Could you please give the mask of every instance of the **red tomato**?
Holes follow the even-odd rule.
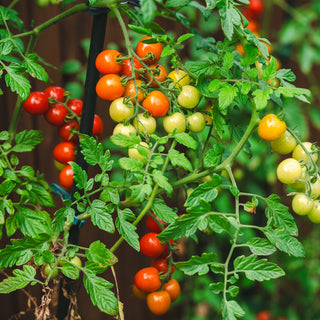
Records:
[[[155,233],[151,232],[144,235],[140,240],[140,252],[144,255],[150,257],[157,257],[161,255],[164,251],[166,249],[166,245],[160,243],[160,240],[156,237],[158,233]]]
[[[166,80],[167,78],[167,71],[165,67],[163,65],[159,64],[154,64],[149,66],[150,70],[151,69],[147,75],[146,79],[146,83],[148,83],[151,81],[150,85],[152,88],[156,88],[159,87],[158,82],[160,82],[160,83]],[[153,77],[153,78],[152,82],[151,80],[151,73]]]
[[[147,305],[149,309],[153,314],[158,315],[162,315],[166,313],[169,309],[171,304],[171,299],[169,293],[166,291],[158,291],[148,294],[147,299]]]
[[[147,294],[147,293],[143,291],[136,287],[138,286],[134,285],[133,284],[132,291],[135,297],[139,299],[140,300],[146,300]]]
[[[259,312],[256,317],[257,320],[271,320],[273,317],[272,313],[268,310],[263,310]]]
[[[78,140],[79,127],[80,127],[78,122],[74,120],[71,121],[65,124],[59,128],[59,135],[63,140],[72,142],[76,143]]]
[[[150,114],[155,117],[162,117],[166,115],[168,113],[170,105],[168,98],[160,91],[156,90],[154,90],[143,100],[142,105],[149,113]]]
[[[45,113],[49,108],[48,98],[46,94],[44,92],[40,91],[34,91],[33,93],[32,91],[26,101],[24,101],[23,106],[24,109],[29,113],[35,115],[39,115]]]
[[[67,103],[67,105],[71,110],[73,112],[79,117],[81,116],[82,112],[83,105],[83,101],[81,99],[73,98],[74,99],[70,99]]]
[[[75,161],[76,157],[75,156],[75,150],[76,146],[74,143],[66,141],[62,142],[60,142],[60,143],[56,145],[53,151],[53,155],[55,159],[56,160],[61,163],[66,164],[70,161]]]
[[[113,74],[107,74],[100,78],[96,86],[96,92],[99,97],[104,100],[111,101],[116,99],[122,96],[124,92],[125,89],[121,82],[121,79],[119,75]]]
[[[158,218],[153,214],[152,213],[153,217],[149,216],[147,216],[146,221],[146,228],[151,232],[160,233],[162,230],[160,226],[156,221],[156,219],[159,223],[164,225],[165,223],[166,222]]]
[[[150,39],[152,38],[148,36],[144,36],[146,37],[141,38],[137,45],[136,50],[137,55],[142,59],[146,57],[144,60],[145,63],[151,65],[149,64],[154,64],[160,59],[162,51],[162,47],[161,43],[157,42],[158,43],[145,43],[141,41]]]
[[[122,66],[121,75],[131,78],[132,76],[132,67],[130,59],[126,59],[121,62],[123,63]],[[134,57],[133,58],[133,65],[136,70],[143,69],[143,67],[139,60]],[[141,77],[138,71],[135,71],[135,75],[136,79],[142,78]]]
[[[153,267],[145,267],[147,268],[140,269],[135,275],[134,279],[134,283],[138,289],[139,289],[145,292],[152,292],[158,290],[161,286],[161,282],[159,277],[159,273],[157,269]]]
[[[48,111],[44,114],[45,119],[51,124],[55,126],[60,126],[64,124],[65,117],[67,116],[69,112],[67,108],[63,105],[58,103],[56,103],[51,107],[50,107]]]
[[[103,130],[103,123],[100,117],[96,114],[94,116],[93,128],[92,131],[92,135],[96,136],[100,136],[102,134]]]
[[[59,102],[64,102],[65,100],[65,91],[62,87],[58,86],[51,86],[47,88],[43,91],[47,96],[47,97],[55,100]]]
[[[176,301],[180,294],[181,289],[180,288],[179,282],[175,279],[171,278],[168,282],[163,285],[163,289],[169,293],[172,302]]]
[[[73,183],[73,179],[74,175],[71,165],[66,165],[60,172],[59,177],[60,185],[64,188],[68,190],[72,188]]]
[[[119,51],[112,49],[108,49],[99,53],[96,58],[95,63],[97,69],[100,73],[105,74],[115,74],[120,72],[122,68],[122,64],[118,62],[117,58],[122,57]]]
[[[159,272],[159,274],[166,274],[168,271],[168,259],[166,258],[160,257],[156,257],[158,258],[153,259],[151,265],[151,266],[157,268]],[[170,275],[174,272],[175,268],[175,266],[173,265],[171,266]]]
[[[247,7],[244,13],[245,17],[248,19],[258,19],[260,18],[263,11],[264,5],[262,0],[250,0],[250,4]]]

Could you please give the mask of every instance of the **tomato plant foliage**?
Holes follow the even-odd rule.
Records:
[[[269,41],[256,35],[247,28],[248,22],[241,8],[249,4],[248,0],[221,1],[207,0],[203,3],[189,0],[143,0],[136,6],[112,0],[90,0],[87,5],[74,0],[65,0],[61,2],[62,13],[32,30],[27,30],[14,8],[0,6],[1,37],[0,44],[0,76],[4,78],[6,84],[18,97],[16,111],[8,130],[0,132],[0,236],[10,238],[10,244],[0,249],[0,268],[13,268],[12,276],[7,276],[0,284],[0,293],[9,293],[32,284],[47,286],[57,269],[66,277],[76,280],[83,274],[83,284],[92,301],[101,311],[113,316],[122,314],[113,284],[100,275],[111,270],[118,261],[115,252],[122,242],[126,242],[133,250],[141,251],[137,225],[148,213],[160,222],[160,233],[154,233],[160,246],[168,249],[168,272],[158,281],[169,282],[173,266],[188,276],[215,275],[208,287],[212,293],[221,297],[221,315],[223,319],[245,318],[245,311],[237,300],[241,287],[240,277],[259,282],[284,276],[284,269],[267,258],[277,250],[293,257],[303,258],[306,252],[298,239],[298,227],[289,209],[277,194],[265,195],[251,193],[238,187],[233,166],[240,153],[244,152],[252,156],[251,138],[257,137],[258,124],[263,116],[276,109],[280,115],[285,102],[293,97],[307,104],[311,97],[310,90],[294,86],[295,75],[290,69],[278,69],[276,58],[271,56],[268,49]],[[123,33],[125,52],[116,51],[116,69],[107,77],[116,77],[122,92],[112,97],[99,87],[98,94],[101,99],[112,100],[121,98],[122,108],[130,111],[111,118],[130,130],[115,134],[101,143],[94,137],[82,134],[74,141],[62,142],[79,148],[87,164],[94,167],[97,173],[92,177],[73,158],[59,162],[68,162],[72,168],[75,191],[72,198],[65,198],[62,207],[56,208],[52,190],[42,175],[30,166],[20,164],[21,153],[32,151],[43,140],[43,134],[36,130],[16,132],[17,121],[23,101],[27,100],[31,91],[30,78],[48,82],[46,63],[37,55],[34,44],[38,34],[55,23],[73,14],[87,11],[90,7],[109,8]],[[174,261],[176,240],[183,239],[196,242],[200,235],[215,236],[225,240],[227,251],[221,256],[214,252],[198,252],[179,262]],[[69,232],[72,225],[88,219],[96,227],[108,233],[118,235],[118,240],[110,247],[98,240],[90,244],[88,248],[69,243]],[[222,40],[200,34],[187,9],[197,10],[207,20],[213,12],[218,14],[221,27]],[[316,148],[305,151],[311,161],[304,165],[308,173],[306,193],[320,171],[310,154],[319,152]],[[196,48],[205,52],[206,58],[184,60],[179,51],[192,40]],[[159,63],[166,60],[166,68],[175,74],[182,74],[181,78],[169,77],[159,80],[149,63]],[[185,33],[178,36],[168,32],[157,21],[158,15],[182,25]],[[225,212],[217,207],[216,202],[225,193],[232,201],[232,210]],[[173,120],[168,131],[158,119],[178,114],[183,123],[182,128]],[[183,208],[171,207],[166,199],[177,197],[177,190],[184,190]],[[201,117],[201,123],[194,129],[189,128],[187,121],[196,111]],[[61,102],[75,122],[82,113],[72,111],[69,98]],[[38,267],[50,264],[51,270],[44,279],[37,271]],[[260,222],[248,224],[246,217],[255,213],[263,217]],[[130,61],[130,74],[121,74],[121,61]],[[130,95],[121,97],[129,80],[134,89]],[[131,34],[141,38],[136,51],[130,39]],[[112,156],[113,150],[121,150],[116,164]],[[152,116],[152,131],[142,119],[147,119]],[[121,179],[112,179],[115,168],[121,173]],[[77,265],[72,262],[75,257],[81,257],[84,263]],[[26,48],[21,39],[28,34],[29,44]],[[243,55],[235,49],[238,43],[243,44]],[[243,236],[249,228],[255,235],[248,238]],[[152,95],[157,95],[157,106],[151,105]],[[192,88],[191,97],[179,95]],[[141,47],[154,48],[140,55]],[[147,300],[159,294],[155,288]],[[292,134],[299,145],[303,145],[296,134]],[[128,156],[128,150],[135,150],[135,156]],[[155,83],[156,90],[147,83]],[[52,216],[46,211],[54,209]],[[244,121],[239,124],[239,114]],[[139,89],[143,96],[138,99]],[[151,248],[143,248],[142,253]],[[125,24],[124,17],[130,22]]]

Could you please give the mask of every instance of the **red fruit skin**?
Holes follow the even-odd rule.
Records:
[[[49,107],[48,98],[46,94],[44,92],[40,91],[34,91],[33,93],[32,91],[26,101],[24,101],[23,106],[24,109],[29,113],[34,115],[38,115],[43,114],[48,111]]]
[[[131,64],[130,59],[126,59],[121,62],[123,63],[122,66],[121,75],[128,77],[132,77],[132,68]],[[143,67],[139,60],[137,60],[134,56],[133,58],[133,62],[135,69],[142,69]],[[135,71],[135,75],[136,79],[140,79],[141,77],[138,71]]]
[[[71,165],[66,165],[60,172],[59,177],[60,185],[64,188],[68,190],[70,190],[72,187],[73,183],[73,179],[74,175]]]
[[[160,233],[162,230],[160,226],[156,221],[155,219],[157,219],[161,224],[165,224],[165,222],[161,220],[154,216],[154,218],[150,217],[152,216],[147,216],[145,223],[146,224],[146,228],[151,232]]]
[[[77,143],[79,139],[78,134],[76,133],[71,133],[71,130],[78,132],[80,127],[78,122],[74,120],[71,121],[65,124],[59,128],[59,136],[65,141],[69,141],[75,143]]]
[[[56,103],[51,107],[50,107],[48,111],[44,114],[44,116],[48,123],[49,123],[55,126],[60,126],[64,124],[65,117],[68,115],[68,111],[66,107],[64,105],[57,103]]]
[[[53,151],[53,153],[54,159],[61,163],[66,164],[70,161],[75,161],[76,158],[75,153],[76,146],[74,143],[66,141],[63,141],[56,145]]]
[[[67,103],[67,106],[79,117],[81,117],[83,105],[83,101],[81,99],[73,98],[74,99],[70,99]]]
[[[51,86],[47,88],[43,91],[47,96],[47,97],[55,100],[59,102],[64,102],[65,100],[65,91],[62,87],[58,86]]]
[[[139,289],[145,292],[152,292],[158,290],[161,286],[161,281],[159,277],[159,273],[157,269],[153,267],[145,267],[147,268],[140,269],[135,275],[134,279],[134,283],[138,289]]]
[[[100,136],[103,132],[103,128],[104,128],[102,120],[97,114],[94,115],[94,119],[93,126],[92,135],[96,136]]]
[[[163,244],[161,244],[159,239],[157,237],[157,233],[155,233],[151,232],[144,235],[140,240],[140,252],[144,255],[150,257],[157,257],[161,255],[165,250],[167,246]]]
[[[151,266],[157,268],[159,272],[159,274],[166,274],[168,271],[168,259],[166,258],[160,257],[156,257],[158,258],[153,259],[151,265]],[[172,275],[175,270],[175,266],[173,265],[172,264],[171,269],[169,274]]]
[[[272,320],[273,318],[273,317],[272,313],[268,310],[264,310],[260,311],[256,316],[256,319],[259,320]]]

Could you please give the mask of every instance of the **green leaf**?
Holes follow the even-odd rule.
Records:
[[[182,7],[187,5],[192,1],[190,0],[167,0],[165,4],[166,7],[174,7],[172,8]]]
[[[177,44],[179,44],[185,41],[190,38],[196,36],[192,33],[188,33],[184,34],[178,37],[177,42],[176,40]]]
[[[208,90],[211,92],[213,92],[217,91],[220,87],[221,83],[218,79],[215,79],[211,81],[208,86]]]
[[[155,0],[141,0],[140,3],[140,5],[142,13],[143,20],[146,25],[150,24],[154,19],[156,14],[157,7],[154,1]]]
[[[31,282],[35,280],[34,278],[36,274],[36,270],[31,266],[29,265],[25,265],[24,264],[23,269],[24,270],[18,269],[13,270],[13,274],[14,276],[6,278],[1,282],[0,283],[0,293],[2,293],[6,294],[25,287]]]
[[[189,71],[191,73],[198,77],[203,74],[206,74],[207,71],[210,66],[210,61],[206,60],[201,60],[199,61],[186,61],[185,65],[186,67]]]
[[[88,260],[92,261],[98,264],[104,268],[113,265],[118,262],[118,260],[114,254],[108,249],[106,248],[105,244],[101,243],[98,239],[97,241],[91,243],[89,248],[86,252],[86,257],[87,255]]]
[[[159,219],[169,223],[173,222],[177,217],[176,210],[170,207],[165,204],[164,200],[157,198],[155,198],[153,203],[152,206],[152,211],[154,212],[155,216],[159,218]]]
[[[217,295],[218,294],[219,294],[224,291],[224,282],[218,282],[216,283],[211,283],[209,284],[209,288],[212,292],[212,293]]]
[[[189,134],[184,132],[185,133],[176,133],[174,136],[175,140],[179,143],[187,147],[188,148],[195,150],[197,149],[197,144],[196,140],[193,139]]]
[[[64,275],[69,278],[75,280],[79,278],[79,268],[70,263],[66,262],[67,263],[64,263],[61,270]]]
[[[235,320],[240,317],[244,317],[245,316],[245,312],[244,311],[236,301],[234,300],[226,301],[228,300],[223,300],[222,305],[222,316],[224,320]]]
[[[55,217],[53,221],[53,230],[55,235],[58,236],[63,229],[66,221],[67,221],[70,223],[72,223],[74,218],[75,212],[73,208],[69,207],[64,207],[62,208],[61,208],[55,212]]]
[[[130,171],[140,171],[140,170],[143,166],[143,162],[135,159],[134,158],[124,157],[125,158],[120,158],[118,162],[120,167],[125,170]]]
[[[229,84],[225,84],[224,87],[221,88],[219,92],[218,98],[219,102],[219,108],[220,110],[224,110],[229,106],[231,105],[235,98],[238,92],[238,88],[236,87],[234,87]]]
[[[104,202],[100,200],[96,199],[94,199],[91,205],[89,209],[88,207],[87,213],[91,213],[91,220],[93,224],[97,226],[102,230],[106,231],[110,233],[114,233],[115,229],[112,216],[108,210],[108,208]]]
[[[212,146],[212,148],[207,151],[204,158],[203,163],[204,167],[206,168],[210,168],[215,167],[221,163],[222,156],[224,151],[224,146],[219,144],[216,144]]]
[[[47,73],[43,67],[36,62],[39,61],[39,57],[36,54],[32,53],[33,54],[28,54],[25,58],[23,62],[23,66],[27,69],[26,70],[30,75],[32,77],[44,82],[48,82],[49,77]]]
[[[248,246],[252,253],[256,255],[269,255],[275,252],[276,251],[275,247],[271,244],[269,240],[264,238],[260,238],[254,237],[256,238],[251,238],[247,243]]]
[[[110,289],[114,286],[109,282],[102,278],[97,276],[91,272],[87,271],[83,279],[83,282],[87,292],[90,296],[92,302],[94,306],[96,306],[103,312],[110,315],[115,316],[118,314],[118,301],[113,292]]]
[[[177,166],[181,167],[188,171],[192,172],[193,170],[192,166],[190,162],[186,157],[184,153],[180,153],[179,151],[172,149],[168,151],[168,156],[171,162],[174,167]]]
[[[234,30],[232,18],[232,14],[230,12],[228,6],[227,8],[227,3],[225,3],[219,2],[220,6],[219,11],[221,19],[221,23],[222,29],[226,37],[230,40],[232,39],[233,32]]]
[[[253,101],[254,100],[257,110],[260,111],[266,108],[268,102],[270,98],[270,94],[272,94],[272,89],[268,87],[263,90],[259,89],[256,89],[252,94],[254,97]]]
[[[38,181],[29,181],[28,187],[29,191],[30,200],[32,200],[32,203],[38,204],[42,206],[49,207],[54,207],[55,205],[51,194],[49,191],[48,186],[41,183],[42,181],[36,182]]]
[[[197,274],[200,276],[208,273],[210,269],[209,270],[209,266],[215,263],[217,259],[217,257],[215,253],[204,253],[200,256],[192,256],[189,261],[176,262],[175,265],[179,270],[190,276]]]
[[[62,67],[62,73],[70,75],[79,73],[81,70],[82,64],[77,60],[72,60],[74,59],[63,62],[61,69]]]
[[[250,92],[251,88],[251,83],[247,82],[241,82],[240,85],[240,91],[242,95],[246,95]]]
[[[127,221],[127,220],[132,221],[134,221],[136,217],[135,216],[133,212],[128,208],[124,209],[125,210],[118,209],[118,216],[116,219],[116,227],[121,236],[126,240],[128,244],[138,251],[140,250],[139,237],[139,236],[136,232],[136,228],[134,225]]]
[[[131,133],[130,137],[120,133],[116,133],[118,134],[115,134],[110,137],[110,141],[114,144],[121,147],[126,148],[133,148],[141,142],[141,138],[139,136],[132,134]]]
[[[138,184],[140,185],[136,185],[130,186],[131,194],[131,198],[132,198],[139,202],[143,202],[143,201],[145,198],[150,196],[152,192],[152,186],[149,184]]]
[[[38,130],[25,130],[23,131],[18,133],[15,137],[16,144],[13,148],[12,151],[17,152],[28,152],[33,150],[36,145],[37,145],[43,140],[44,136],[42,132]]]
[[[169,181],[169,179],[165,176],[164,175],[160,170],[154,170],[152,173],[152,177],[154,181],[154,182],[158,184],[160,188],[162,188],[169,194],[171,194],[173,190],[173,188]]]
[[[31,84],[30,83],[26,77],[22,75],[17,73],[14,69],[15,68],[7,67],[4,69],[8,72],[5,76],[5,81],[7,86],[10,87],[12,92],[16,92],[22,99],[23,101],[27,99],[30,93]]]
[[[263,71],[262,74],[262,78],[266,80],[275,78],[277,73],[277,60],[272,55],[271,57],[269,63]]]
[[[226,53],[223,58],[223,67],[228,70],[229,69],[233,66],[234,60],[234,56],[232,52],[226,52]]]
[[[84,170],[75,162],[69,162],[70,166],[71,165],[74,175],[74,180],[76,183],[77,188],[80,190],[85,189],[85,186],[86,188],[88,178],[86,170]]]
[[[152,36],[152,32],[149,28],[145,28],[140,26],[136,26],[131,24],[128,24],[128,27],[135,32],[143,35]]]
[[[290,82],[294,82],[296,79],[296,75],[290,70],[292,69],[281,69],[277,71],[276,76],[277,78],[281,80],[285,80]]]
[[[290,98],[295,97],[298,99],[304,101],[302,102],[307,102],[309,103],[310,98],[311,100],[311,94],[310,90],[302,88],[290,87],[280,87],[275,90],[276,97],[280,98],[281,94],[282,95],[286,98]]]
[[[249,280],[256,281],[254,280],[261,281],[268,280],[277,278],[283,276],[285,273],[279,266],[274,263],[270,262],[265,259],[258,259],[257,261],[257,256],[253,255],[246,257],[242,255],[236,258],[234,262],[234,267],[236,272],[244,272],[246,276]]]

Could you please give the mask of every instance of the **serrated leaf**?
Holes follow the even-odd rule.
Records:
[[[215,263],[217,259],[217,258],[216,254],[212,253],[204,253],[200,256],[192,256],[189,261],[176,262],[175,265],[179,270],[190,276],[193,275],[198,274],[199,276],[204,275],[208,273],[210,269],[209,266]]]
[[[165,204],[164,200],[157,198],[153,200],[152,209],[156,217],[160,218],[159,219],[169,223],[173,222],[177,216],[176,210],[170,207]]]
[[[86,252],[86,257],[87,255],[88,260],[92,261],[98,264],[102,267],[105,268],[114,264],[118,261],[118,260],[110,250],[106,248],[105,244],[98,240],[96,241],[91,243],[89,248]]]
[[[29,194],[31,202],[42,206],[49,207],[54,207],[55,205],[51,194],[49,191],[48,186],[41,184],[41,180],[38,184],[36,181],[29,181]]]
[[[272,91],[270,88],[265,88],[264,90],[258,89],[252,92],[252,94],[254,98],[255,105],[258,111],[265,109],[270,98],[270,93],[271,95]]]
[[[198,149],[197,148],[197,144],[196,140],[191,137],[188,133],[176,133],[174,136],[175,140],[179,143],[185,146],[194,150]]]
[[[229,300],[231,301],[225,300],[223,300],[222,307],[222,316],[224,320],[235,320],[240,317],[240,318],[244,316],[245,314],[244,310],[242,309],[238,303],[234,300]]]
[[[10,88],[12,92],[16,92],[22,99],[23,101],[27,99],[30,93],[31,84],[30,83],[26,77],[20,74],[16,73],[14,69],[10,67],[6,67],[7,74],[5,75],[5,79],[6,85]]]
[[[231,105],[235,98],[238,92],[238,88],[232,86],[228,84],[226,85],[220,89],[218,97],[219,103],[219,108],[220,110],[224,110],[229,106]]]
[[[180,153],[179,151],[172,149],[168,151],[168,156],[173,166],[178,166],[183,168],[188,171],[192,172],[193,170],[192,166],[190,162],[186,157],[184,153]]]
[[[131,134],[130,137],[120,133],[116,133],[118,134],[115,134],[110,137],[110,141],[114,144],[123,148],[133,148],[137,146],[141,141],[141,138],[138,136]]]
[[[43,140],[44,136],[42,132],[38,130],[25,130],[23,131],[18,133],[15,137],[16,145],[11,149],[15,152],[28,152],[33,150],[36,145],[37,145]]]
[[[125,170],[132,171],[139,171],[143,166],[143,162],[135,159],[134,158],[124,157],[125,158],[120,158],[118,162],[120,167]]]
[[[32,77],[44,82],[48,82],[49,77],[47,73],[43,67],[39,64],[37,63],[38,59],[38,57],[37,55],[33,53],[34,54],[28,54],[25,58],[23,62],[23,65],[26,69],[27,73],[29,73],[31,77]]]
[[[174,8],[186,6],[187,4],[191,2],[191,0],[167,0],[165,4],[166,7],[174,7]]]
[[[69,278],[75,280],[79,278],[79,269],[77,267],[70,263],[66,262],[67,263],[64,263],[61,270],[64,275]]]
[[[112,216],[109,212],[105,202],[102,201],[97,199],[94,199],[90,207],[87,211],[87,213],[91,213],[91,220],[93,224],[97,226],[102,230],[106,231],[110,233],[114,233],[115,229]]]
[[[53,221],[53,229],[55,236],[58,236],[63,229],[66,221],[72,223],[74,218],[75,212],[73,208],[69,207],[64,207],[62,208],[61,208],[55,212],[55,217]]]
[[[224,292],[224,282],[219,282],[215,283],[210,283],[209,286],[210,292],[211,290],[213,294],[220,294],[223,290]]]
[[[152,33],[150,29],[149,28],[145,28],[140,26],[136,26],[131,24],[128,24],[128,27],[135,32],[141,34],[149,36],[152,36]]]
[[[179,44],[185,41],[190,38],[196,36],[192,33],[188,33],[184,34],[178,37],[177,42],[176,40],[177,44]]]
[[[276,78],[285,80],[290,82],[294,82],[296,79],[296,75],[290,70],[292,69],[279,69],[276,74]]]
[[[80,190],[84,189],[86,187],[88,178],[86,170],[83,170],[76,162],[72,162],[72,161],[68,163],[71,165],[74,176],[73,178],[76,183],[77,188]]]
[[[223,57],[223,67],[228,70],[229,69],[233,66],[234,60],[234,56],[232,52],[226,52],[224,56]]]
[[[242,82],[241,81],[240,86],[241,84],[240,91],[242,95],[246,95],[250,92],[251,88],[251,83],[247,82]]]
[[[147,197],[145,196],[150,196],[152,192],[152,186],[148,184],[138,184],[140,185],[136,185],[130,186],[131,193],[131,197],[139,202],[143,202],[143,200]]]
[[[256,255],[270,255],[276,251],[275,247],[271,244],[269,240],[264,238],[259,238],[255,237],[257,238],[251,238],[247,243],[248,246],[252,253]]]
[[[155,0],[140,0],[140,4],[139,2],[141,8],[143,20],[146,25],[147,25],[153,21],[155,17],[156,13],[157,7],[154,1]]]
[[[274,79],[276,77],[277,71],[277,61],[272,55],[267,66],[263,70],[262,74],[262,78],[266,80],[270,79]]]
[[[152,177],[154,181],[154,182],[158,184],[160,188],[162,188],[169,194],[171,194],[173,190],[173,188],[167,177],[159,170],[154,170],[152,173]]]
[[[224,146],[219,144],[216,144],[212,146],[212,148],[207,151],[203,160],[204,167],[206,168],[210,168],[215,167],[221,163],[222,156],[224,151]]]

